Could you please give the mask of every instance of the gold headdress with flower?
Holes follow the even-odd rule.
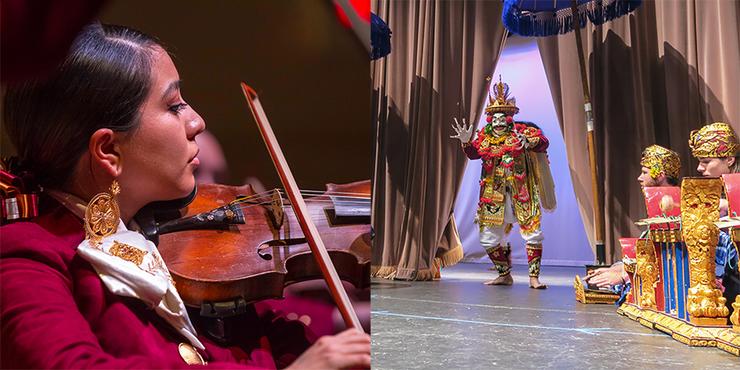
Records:
[[[648,168],[650,171],[650,175],[653,179],[657,179],[660,175],[662,173],[669,177],[678,178],[681,170],[681,165],[679,156],[676,152],[658,145],[651,145],[644,150],[642,154],[642,158],[640,162],[641,166]]]
[[[508,116],[512,116],[520,111],[516,104],[516,99],[513,97],[509,97],[509,88],[508,84],[503,83],[500,76],[500,82],[493,85],[493,96],[489,95],[489,105],[485,108],[486,113],[503,113]]]
[[[738,147],[738,140],[733,129],[729,124],[721,122],[716,122],[705,126],[698,130],[691,131],[689,141],[689,145],[692,151],[693,156],[697,158],[719,158],[732,157],[736,156]]]

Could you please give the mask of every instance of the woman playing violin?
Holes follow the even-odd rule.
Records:
[[[0,368],[176,368],[203,363],[219,368],[323,368],[370,367],[370,338],[355,329],[316,340],[300,321],[288,321],[272,313],[245,318],[236,342],[226,345],[217,343],[198,328],[198,319],[189,315],[155,246],[136,231],[131,218],[148,203],[185,197],[194,189],[193,173],[199,163],[195,137],[206,128],[202,117],[182,99],[178,71],[167,52],[155,39],[126,27],[93,24],[84,29],[72,46],[68,56],[52,75],[6,89],[4,110],[6,131],[18,151],[20,165],[13,171],[30,175],[43,191],[39,201],[39,215],[29,222],[18,222],[1,227],[0,268],[0,319],[2,347]]]

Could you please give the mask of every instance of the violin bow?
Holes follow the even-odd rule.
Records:
[[[340,311],[345,323],[349,327],[363,330],[359,320],[352,306],[324,244],[319,235],[317,228],[309,216],[307,207],[285,158],[256,93],[250,86],[242,82],[241,87],[269,153],[276,168],[282,183],[294,209],[297,219],[324,278],[329,286],[330,292]]]

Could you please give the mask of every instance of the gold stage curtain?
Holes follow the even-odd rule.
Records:
[[[446,266],[459,262],[463,253],[452,213],[456,195],[466,162],[458,140],[448,138],[454,133],[450,126],[454,117],[465,117],[468,122],[476,122],[486,97],[488,83],[486,79],[493,71],[504,37],[504,30],[501,20],[502,3],[498,1],[373,1],[373,11],[387,22],[392,32],[392,53],[385,58],[371,63],[374,93],[373,104],[375,139],[375,162],[373,182],[373,226],[376,233],[372,256],[373,276],[410,280],[431,280],[438,265]]]
[[[681,155],[683,176],[697,176],[697,162],[692,157],[687,144],[689,131],[715,121],[728,122],[740,133],[740,43],[738,38],[740,33],[740,1],[696,0],[692,1],[646,1],[633,13],[598,27],[590,25],[582,31],[595,118],[597,152],[600,159],[600,180],[603,185],[603,197],[608,263],[621,258],[618,237],[639,235],[639,231],[632,221],[644,216],[644,200],[637,180],[640,170],[641,151],[648,145],[657,144],[673,149]],[[574,32],[558,37],[539,38],[538,42],[567,150],[573,184],[585,228],[593,247],[593,226],[592,195],[579,67]]]

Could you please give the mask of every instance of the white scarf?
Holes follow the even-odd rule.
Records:
[[[92,265],[108,289],[114,294],[139,299],[154,309],[156,313],[186,338],[197,348],[204,349],[190,320],[184,304],[177,291],[168,270],[155,245],[138,232],[128,230],[121,219],[116,233],[103,238],[101,245],[95,245],[86,240],[80,243],[76,252]],[[67,193],[51,190],[47,193],[83,220],[86,206],[81,199]]]

